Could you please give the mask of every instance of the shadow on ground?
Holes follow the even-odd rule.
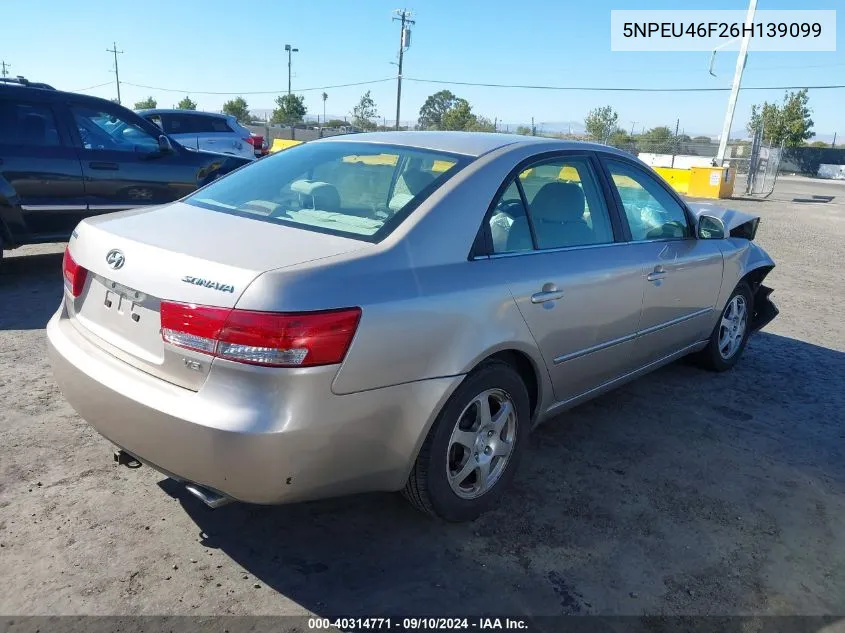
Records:
[[[6,255],[0,264],[0,329],[13,330],[43,329],[58,307],[62,296],[62,253],[51,253],[13,257]]]
[[[374,494],[290,506],[262,507],[234,504],[211,512],[168,479],[160,485],[180,502],[197,525],[205,546],[222,550],[261,582],[308,609],[321,615],[568,614],[727,614],[787,610],[791,599],[818,604],[819,612],[840,612],[845,600],[834,582],[845,566],[845,554],[835,546],[845,505],[845,424],[845,353],[766,333],[754,337],[742,362],[731,372],[716,375],[679,362],[559,417],[535,431],[514,486],[499,508],[471,524],[444,524],[415,513],[398,494]],[[839,602],[828,603],[816,596],[839,596]],[[818,398],[822,383],[829,398]]]

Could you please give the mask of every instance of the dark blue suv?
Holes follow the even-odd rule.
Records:
[[[164,135],[158,127],[124,107],[100,98],[59,91],[46,84],[6,78],[0,80],[0,251],[26,244],[68,240],[77,222],[88,216],[169,202],[180,198],[222,175],[250,162],[245,158],[187,149]]]

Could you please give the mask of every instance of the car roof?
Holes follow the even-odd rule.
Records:
[[[174,109],[164,109],[154,108],[152,109],[146,109],[136,110],[137,113],[142,115],[159,114],[177,114],[200,115],[228,119],[231,115],[220,113],[181,109],[176,108]]]
[[[578,141],[571,141],[538,136],[529,136],[512,134],[450,131],[395,131],[352,134],[327,137],[311,142],[351,142],[387,144],[477,157],[506,146],[512,145],[543,144],[546,151],[563,150],[590,150],[625,155],[622,151],[600,144]]]
[[[14,96],[24,96],[39,101],[71,101],[82,104],[87,104],[93,106],[101,104],[116,105],[128,109],[107,99],[84,94],[52,89],[46,89],[38,86],[42,84],[19,85],[0,82],[0,91],[4,94],[10,94]]]

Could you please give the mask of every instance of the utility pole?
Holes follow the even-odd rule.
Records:
[[[323,127],[325,127],[326,123],[326,101],[328,97],[327,93],[323,92],[321,96],[322,96],[323,106]]]
[[[736,65],[735,74],[729,99],[715,164],[721,168],[725,157],[738,95],[747,58],[747,52],[756,8],[757,0],[750,0],[741,43]]]
[[[2,65],[2,77],[4,78],[9,75],[8,74],[7,68],[11,68],[11,64],[7,64],[3,59],[1,62],[0,60],[0,65]]]
[[[630,136],[633,137],[634,135],[634,129],[637,122],[635,121],[631,121],[631,129]]]
[[[536,129],[534,121],[534,117],[532,117],[531,120],[531,134],[532,136],[536,136]]]
[[[120,85],[119,76],[118,61],[117,54],[123,54],[123,51],[117,50],[116,42],[113,42],[113,49],[105,49],[109,52],[113,53],[114,57],[114,72],[116,77],[117,97],[118,104],[121,104]]]
[[[400,44],[398,58],[397,91],[396,118],[396,130],[400,130],[401,89],[402,81],[403,57],[404,52],[410,45],[410,29],[405,26],[415,24],[414,20],[410,19],[411,13],[406,9],[398,9],[393,12],[398,15],[393,17],[393,21],[400,20]]]
[[[834,132],[831,148],[835,148],[837,134],[838,133]]]
[[[291,83],[292,53],[297,52],[300,50],[298,48],[294,48],[289,44],[285,44],[285,50],[288,54],[288,95],[291,96]]]

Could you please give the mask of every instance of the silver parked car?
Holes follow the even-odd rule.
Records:
[[[138,114],[158,126],[169,136],[186,148],[240,156],[254,160],[256,156],[256,137],[233,116],[225,114],[178,109],[148,109],[138,111]]]
[[[686,204],[649,168],[626,153],[602,146],[502,134],[407,132],[340,136],[304,144],[240,169],[173,204],[86,219],[75,230],[64,259],[65,297],[47,329],[53,372],[65,396],[81,416],[118,447],[118,461],[139,460],[186,484],[191,492],[215,506],[233,499],[267,505],[367,491],[402,491],[417,508],[448,520],[469,520],[491,507],[512,479],[532,427],[564,410],[690,353],[715,371],[735,365],[750,335],[777,315],[763,281],[775,264],[753,241],[759,219],[709,205]]]

